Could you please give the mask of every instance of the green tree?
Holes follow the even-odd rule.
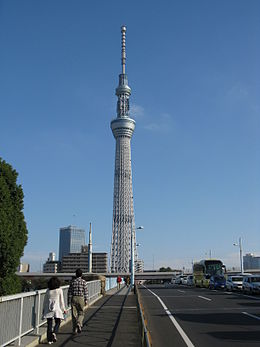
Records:
[[[161,267],[159,270],[159,272],[169,272],[173,271],[170,267],[164,268],[166,267]]]
[[[24,197],[22,187],[16,183],[18,174],[10,165],[0,158],[0,295],[5,295],[17,293],[21,290],[21,281],[15,274],[21,258],[23,254],[24,248],[27,242],[27,237],[28,233],[24,219],[23,208],[24,207],[23,200]]]

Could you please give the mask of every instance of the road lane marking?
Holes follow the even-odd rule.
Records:
[[[177,290],[178,292],[185,293],[185,291],[181,290]]]
[[[202,296],[198,296],[198,297],[208,301],[212,301],[212,299]]]
[[[181,327],[168,309],[166,305],[164,303],[159,296],[152,291],[146,287],[144,285],[144,287],[156,297],[161,304],[167,314],[177,330],[188,347],[195,347],[190,340]]]
[[[254,318],[258,320],[260,320],[260,317],[250,314],[246,312],[241,312],[244,314],[252,318]]]

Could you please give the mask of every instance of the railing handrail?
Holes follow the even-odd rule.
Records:
[[[28,292],[24,292],[11,295],[4,296],[0,296],[0,302],[10,301],[11,300],[18,299],[24,297],[33,296],[38,294],[38,293],[42,294],[46,292],[47,291],[47,287],[46,289],[41,289]],[[64,285],[59,288],[65,289],[69,287],[69,285]],[[93,280],[91,281],[87,281],[87,283],[91,283],[96,282],[101,280]]]
[[[0,304],[2,311],[0,309],[1,318],[5,317],[5,314],[10,312],[13,317],[18,317],[16,321],[16,325],[12,323],[13,331],[8,329],[6,334],[1,334],[5,331],[0,332],[0,346],[5,346],[10,343],[14,341],[18,341],[18,346],[22,345],[21,344],[21,337],[36,329],[37,336],[39,332],[39,327],[46,323],[46,319],[41,318],[42,306],[44,296],[47,291],[47,288],[34,291],[5,296],[0,297]],[[90,304],[94,301],[100,296],[101,292],[101,280],[97,279],[98,280],[86,281],[89,289],[89,295],[88,299]],[[26,315],[24,316],[23,310],[28,311],[28,306],[24,305],[24,300],[29,300],[31,303],[32,312],[31,316]],[[10,311],[10,307],[16,307],[20,312],[15,316],[14,315],[14,311]],[[69,285],[65,285],[60,287],[67,295]],[[15,301],[18,302],[12,305],[11,301]],[[0,328],[4,329],[4,324],[0,326]],[[65,305],[67,301],[65,296]],[[11,320],[10,315],[8,322]],[[25,318],[25,326],[23,322]]]

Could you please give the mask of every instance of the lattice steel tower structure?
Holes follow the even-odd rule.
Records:
[[[114,180],[113,213],[112,241],[111,244],[111,272],[129,272],[131,257],[131,236],[132,234],[134,247],[135,261],[137,257],[135,235],[135,227],[133,201],[132,179],[131,156],[131,148],[130,141],[135,128],[135,121],[129,117],[129,99],[132,91],[128,85],[128,79],[125,72],[126,60],[125,40],[126,26],[121,26],[122,40],[122,52],[121,56],[122,72],[119,76],[119,84],[115,91],[118,98],[117,105],[117,118],[111,121],[111,128],[116,141],[115,164]]]

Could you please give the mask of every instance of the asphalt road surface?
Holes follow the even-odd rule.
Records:
[[[179,347],[223,347],[244,346],[242,347],[260,346],[260,296],[250,296],[237,293],[222,291],[218,291],[201,288],[196,288],[179,285],[163,286],[165,285],[148,285],[139,287],[140,296],[151,337],[153,347],[166,347],[170,346]]]

